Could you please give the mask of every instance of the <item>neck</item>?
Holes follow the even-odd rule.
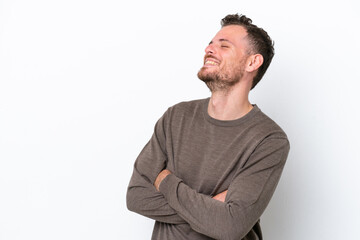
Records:
[[[218,91],[212,92],[208,107],[208,112],[210,116],[216,119],[221,120],[234,120],[242,117],[248,113],[253,107],[249,101],[248,98],[249,93],[249,89],[234,86],[233,88],[226,91]]]

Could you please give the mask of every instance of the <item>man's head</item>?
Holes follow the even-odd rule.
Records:
[[[240,81],[243,77],[245,73],[252,78],[251,89],[260,81],[270,64],[274,54],[273,42],[266,32],[252,23],[252,20],[243,15],[233,14],[235,15],[228,15],[221,20],[221,29],[216,35],[205,50],[204,65],[198,73],[198,77],[205,82],[211,91],[224,90],[228,89]]]

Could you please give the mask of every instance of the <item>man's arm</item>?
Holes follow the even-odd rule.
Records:
[[[163,117],[159,119],[155,127],[154,134],[142,151],[135,162],[134,167],[133,174],[130,181],[127,192],[127,206],[129,210],[140,214],[158,221],[173,224],[187,223],[177,214],[177,212],[169,206],[163,195],[156,190],[153,184],[158,173],[166,167],[167,158],[165,144],[165,130],[166,112]]]
[[[136,168],[134,168],[132,177],[128,188],[127,195],[127,206],[129,210],[158,221],[173,224],[179,224],[186,223],[177,213],[174,209],[171,208],[167,202],[164,197],[160,192],[156,191],[155,187],[143,177],[141,175]]]
[[[166,177],[167,176],[172,173],[167,169],[164,169],[164,170],[160,172],[155,181],[154,185],[157,190],[158,192],[159,190],[160,184]],[[228,190],[226,190],[212,197],[212,199],[219,200],[217,201],[225,202],[226,197]]]
[[[269,137],[262,142],[253,153],[245,166],[237,172],[225,195],[226,195],[225,203],[205,195],[198,193],[185,184],[177,177],[173,174],[166,174],[165,178],[160,182],[159,187],[160,192],[164,194],[165,198],[169,204],[185,221],[189,223],[192,229],[210,237],[218,239],[242,239],[250,230],[258,220],[268,204],[278,182],[289,151],[289,144],[286,138],[273,138]]]

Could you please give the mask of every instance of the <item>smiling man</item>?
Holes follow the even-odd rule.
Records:
[[[244,239],[248,240],[263,239],[259,223],[260,217],[268,204],[279,180],[289,151],[289,143],[286,135],[278,125],[261,111],[257,105],[250,103],[248,97],[250,90],[256,86],[268,68],[274,54],[273,43],[266,32],[252,23],[245,15],[227,15],[221,22],[222,27],[206,48],[203,66],[198,73],[198,78],[205,82],[211,91],[211,98],[180,103],[168,109],[156,124],[153,136],[137,158],[127,194],[127,205],[130,210],[156,220],[153,232],[152,239],[190,240],[195,239]]]

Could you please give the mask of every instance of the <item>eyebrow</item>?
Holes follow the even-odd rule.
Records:
[[[222,42],[227,42],[233,45],[234,45],[232,42],[227,39],[220,39],[217,41]],[[213,41],[210,41],[209,45],[213,43]]]

